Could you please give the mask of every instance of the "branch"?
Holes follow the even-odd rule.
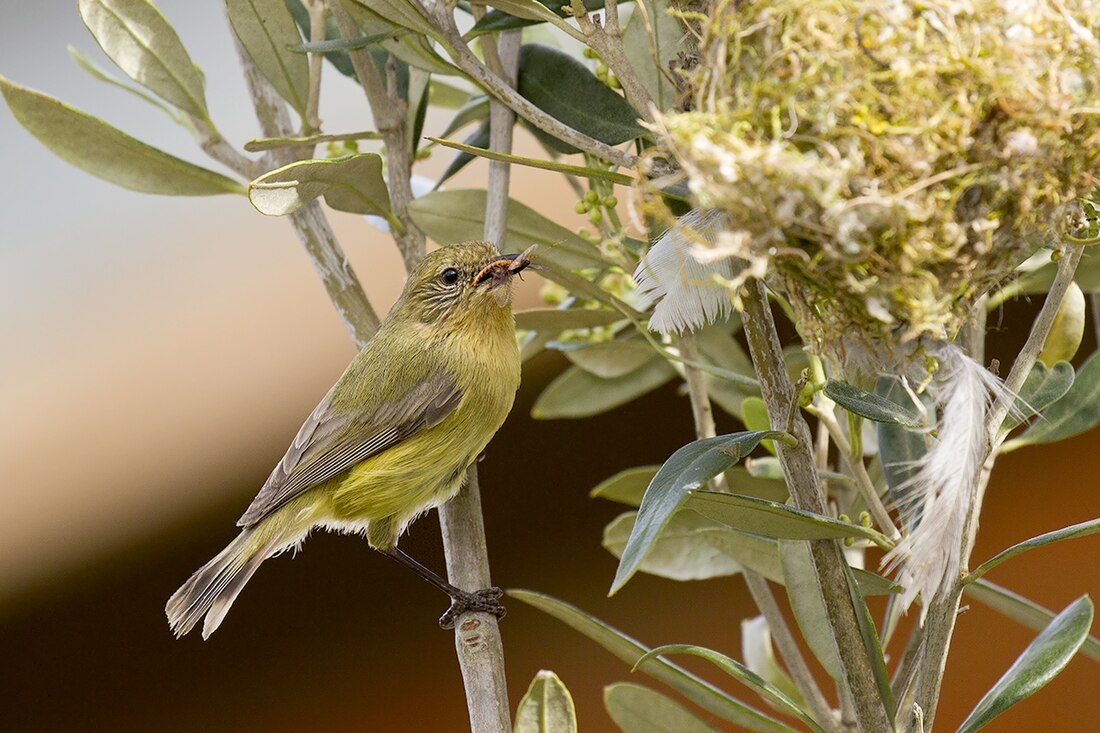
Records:
[[[1036,363],[1084,250],[1082,245],[1067,244],[1045,302],[1034,322],[1027,341],[1017,356],[1005,381],[1006,393],[991,409],[986,418],[985,427],[989,449],[963,529],[961,567],[968,567],[976,536],[981,508],[997,448],[1006,436],[1000,434],[1000,428],[1024,381]],[[948,652],[956,621],[961,594],[961,581],[953,585],[930,601],[925,622],[925,638],[914,701],[914,714],[910,718],[908,730],[915,731],[922,725],[930,727],[936,713]]]
[[[828,728],[835,723],[836,717],[822,693],[807,665],[765,578],[746,568],[741,568],[747,587],[756,605],[767,621],[775,642],[797,688],[807,702],[815,719]],[[684,372],[692,407],[697,440],[714,437],[716,432],[711,403],[706,390],[706,378],[703,373],[684,361]],[[688,332],[678,338],[678,348],[686,360],[697,361],[701,358],[694,333]],[[711,483],[716,491],[730,491],[724,475],[720,475]]]
[[[503,651],[497,618],[490,614],[469,613],[459,616],[455,623],[456,647],[465,687],[472,733],[502,733],[511,729]],[[439,509],[449,580],[455,586],[469,590],[491,587],[491,580],[476,465],[470,466],[466,485],[459,495]],[[509,164],[499,161],[490,161],[484,232],[485,239],[499,246],[505,234],[509,184]],[[506,106],[493,101],[490,111],[490,149],[510,153],[515,116]],[[520,34],[516,31],[503,33],[492,50],[506,76],[514,81],[518,62]]]
[[[397,89],[385,87],[378,69],[368,51],[362,48],[349,50],[348,54],[367,99],[375,124],[385,145],[387,182],[393,214],[404,228],[404,233],[394,232],[394,237],[402,254],[406,270],[410,272],[425,252],[425,236],[408,215],[408,207],[413,199],[411,187],[411,147],[406,135],[406,122],[407,104],[397,96]],[[358,27],[338,0],[328,0],[329,11],[337,21],[344,39],[353,39],[360,35]]]
[[[410,4],[435,26],[441,36],[442,44],[457,66],[465,72],[492,96],[529,122],[545,132],[588,153],[626,168],[632,168],[637,161],[637,157],[584,134],[548,115],[519,94],[516,90],[479,60],[467,46],[458,30],[448,4],[436,1],[433,5],[434,12],[427,9],[420,0],[409,0]]]
[[[334,305],[358,347],[362,347],[378,329],[380,322],[335,236],[318,201],[313,201],[291,215],[291,221]],[[250,58],[234,35],[237,51],[257,117],[264,135],[268,137],[285,137],[291,134],[291,124],[285,105],[270,84],[256,69]],[[311,150],[311,146],[284,148],[268,152],[262,160],[261,168],[269,170],[294,160],[296,155]]]
[[[604,8],[604,22],[602,26],[593,21],[581,0],[572,0],[571,8],[581,30],[585,35],[589,45],[597,52],[621,84],[626,99],[645,122],[652,122],[655,105],[649,93],[639,80],[626,55],[622,40],[617,5],[617,0],[606,0]]]
[[[838,650],[846,685],[851,691],[860,728],[865,733],[893,730],[889,714],[879,695],[870,661],[866,655],[845,573],[841,563],[846,562],[835,540],[809,541],[810,553]],[[785,429],[791,404],[797,397],[785,368],[780,345],[763,283],[751,279],[744,294],[744,329],[771,424],[778,429]],[[799,416],[792,429],[798,443],[793,446],[778,444],[777,448],[792,499],[797,507],[818,513],[826,513],[825,499],[811,448],[811,435],[806,421]]]

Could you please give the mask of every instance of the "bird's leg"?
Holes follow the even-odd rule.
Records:
[[[499,587],[492,587],[470,592],[459,589],[406,553],[395,547],[382,552],[387,556],[412,570],[448,595],[452,599],[452,604],[439,620],[440,627],[447,629],[453,628],[455,621],[460,615],[469,611],[490,613],[499,618],[505,616],[506,610],[500,600],[504,592]]]

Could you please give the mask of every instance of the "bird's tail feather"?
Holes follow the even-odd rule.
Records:
[[[281,537],[266,538],[261,535],[264,529],[261,525],[243,530],[225,549],[192,575],[190,579],[170,597],[165,609],[171,629],[179,638],[191,631],[204,615],[203,638],[207,638],[218,628],[236,597],[264,560],[280,552],[299,538],[288,541]]]

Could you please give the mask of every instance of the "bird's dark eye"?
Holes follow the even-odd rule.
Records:
[[[454,268],[445,268],[440,275],[440,280],[447,285],[453,285],[457,283],[459,279],[459,272]]]

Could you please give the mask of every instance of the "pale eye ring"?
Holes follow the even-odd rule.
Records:
[[[445,268],[440,274],[440,280],[447,285],[455,285],[459,279],[459,274],[456,268]]]

